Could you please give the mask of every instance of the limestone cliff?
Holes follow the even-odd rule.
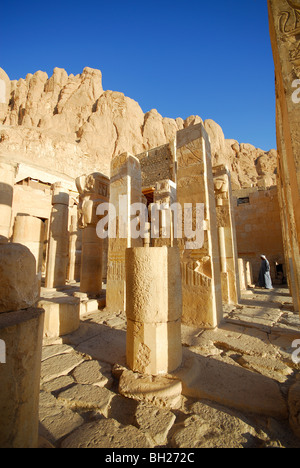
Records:
[[[271,185],[276,183],[276,151],[265,152],[249,144],[240,144],[236,141],[225,139],[221,127],[212,120],[203,121],[199,116],[191,116],[184,120],[180,118],[174,119],[163,117],[154,109],[144,114],[138,103],[121,93],[103,89],[101,71],[86,67],[79,75],[68,75],[64,69],[55,68],[50,79],[45,72],[39,71],[17,81],[10,81],[5,72],[0,68],[0,156],[31,162],[46,169],[64,173],[73,178],[85,172],[97,170],[109,176],[110,161],[112,157],[125,151],[137,154],[145,150],[164,144],[172,139],[177,131],[188,126],[202,121],[211,139],[213,164],[226,163],[231,171],[234,189],[264,184]]]

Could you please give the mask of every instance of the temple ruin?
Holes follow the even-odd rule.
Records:
[[[212,437],[214,446],[247,446],[242,434],[251,433],[253,446],[300,446],[298,361],[293,351],[300,338],[300,243],[299,101],[295,91],[300,82],[300,6],[297,0],[268,0],[271,39],[275,63],[277,140],[276,169],[268,170],[275,153],[262,153],[253,147],[219,138],[214,123],[193,117],[187,121],[165,122],[164,137],[155,139],[146,124],[157,117],[154,111],[145,118],[143,139],[136,133],[131,143],[128,136],[136,130],[124,110],[124,129],[119,132],[112,152],[109,141],[102,147],[108,152],[104,159],[95,151],[90,159],[84,145],[93,137],[90,120],[68,122],[82,144],[76,146],[69,135],[62,143],[73,159],[55,152],[60,143],[57,134],[52,147],[46,138],[49,119],[37,105],[37,114],[28,115],[30,106],[22,108],[21,94],[33,76],[15,84],[1,69],[0,79],[0,447],[16,448],[90,446],[90,439],[99,447],[197,447],[206,444],[210,418],[224,417],[225,436],[215,428]],[[63,87],[71,84],[66,74],[57,70],[50,81],[40,71],[34,78],[41,86],[40,101],[50,102],[56,92],[53,84],[58,75]],[[269,292],[257,287],[261,253],[267,256],[274,289]],[[103,97],[110,100],[112,92],[104,92],[98,80],[96,103],[87,103],[96,122]],[[65,102],[61,102],[51,119],[62,123]],[[22,151],[24,135],[41,145]],[[244,180],[244,159],[255,161]],[[99,80],[99,73],[85,68],[82,86],[87,75]],[[286,10],[294,20],[283,21]],[[107,439],[107,433],[112,433],[116,445]],[[162,425],[156,431],[155,418]],[[232,424],[238,429],[230,435]],[[117,95],[119,103],[127,100]]]

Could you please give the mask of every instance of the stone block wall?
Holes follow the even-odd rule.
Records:
[[[295,310],[300,311],[300,150],[300,101],[299,97],[300,75],[300,44],[299,40],[300,26],[300,7],[299,0],[268,0],[270,36],[273,54],[275,73],[276,119],[276,128],[278,155],[278,163],[277,180],[280,197],[285,254],[288,264],[288,277]]]
[[[161,180],[168,179],[175,181],[175,150],[174,143],[172,142],[169,144],[163,145],[158,147],[142,153],[136,156],[140,161],[142,176],[142,187],[148,187],[155,186],[156,182]]]
[[[272,279],[276,280],[276,262],[284,265],[284,255],[280,214],[278,199],[277,186],[265,190],[249,189],[240,190],[234,192],[234,204],[236,227],[237,245],[239,258],[243,258],[251,262],[254,282],[257,282],[261,260],[259,256],[262,254],[266,256],[270,262]]]

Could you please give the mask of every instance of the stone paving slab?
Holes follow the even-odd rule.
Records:
[[[65,404],[66,406],[74,410],[79,409],[83,409],[88,410],[90,409],[97,410],[103,415],[107,416],[111,401],[114,395],[114,393],[107,389],[103,387],[103,388],[93,385],[88,385],[76,384],[65,390],[61,391],[58,395],[58,400]]]
[[[217,330],[204,330],[182,325],[182,340],[185,360],[179,372],[169,377],[174,378],[180,374],[183,389],[180,403],[173,408],[163,408],[142,395],[139,402],[134,394],[120,395],[120,379],[126,368],[126,318],[124,314],[114,314],[104,309],[84,316],[77,331],[58,340],[44,339],[41,381],[40,424],[41,446],[63,447],[142,448],[160,447],[173,448],[218,447],[300,447],[300,437],[298,420],[299,408],[298,399],[299,385],[296,379],[300,366],[292,361],[292,341],[300,332],[299,316],[290,310],[290,300],[284,289],[272,293],[271,300],[264,290],[254,295],[252,290],[244,296],[251,303],[225,306],[225,320]]]
[[[183,381],[183,394],[190,397],[200,399],[206,399],[221,403],[228,407],[282,419],[286,419],[288,415],[287,405],[281,393],[278,383],[271,379],[256,372],[252,372],[242,367],[226,363],[219,358],[211,357],[203,357],[185,349],[185,360],[182,369],[176,372],[176,376]]]
[[[66,375],[70,373],[76,366],[83,362],[84,358],[80,355],[74,352],[70,353],[56,355],[47,359],[42,362],[41,369],[41,379],[44,383],[51,380],[62,375]]]
[[[104,387],[108,388],[113,385],[113,381],[111,365],[97,360],[91,360],[89,361],[85,361],[83,362],[75,368],[72,374],[77,383],[88,385],[94,385],[100,387]]]
[[[101,419],[81,426],[65,439],[62,444],[62,448],[142,448],[151,448],[152,446],[151,442],[143,432],[139,431],[136,427],[128,425],[124,426],[120,425],[115,419]]]

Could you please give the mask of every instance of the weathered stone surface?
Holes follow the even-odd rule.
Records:
[[[75,368],[72,374],[77,383],[83,384],[94,385],[101,387],[108,387],[112,385],[111,365],[106,363],[95,360],[90,361],[85,361],[81,364]]]
[[[81,264],[80,279],[80,291],[86,293],[93,295],[100,295],[102,290],[102,279],[104,270],[103,261],[103,247],[104,243],[102,238],[97,233],[96,226],[99,219],[96,214],[98,206],[109,201],[109,178],[98,172],[87,175],[82,175],[76,179],[76,186],[79,193],[79,198],[80,202],[77,209],[78,217],[78,227],[82,230]]]
[[[66,281],[69,249],[69,234],[68,229],[69,207],[69,190],[64,186],[62,182],[56,182],[51,186],[52,194],[52,208],[51,212],[47,256],[46,273],[45,284],[47,288],[52,288],[63,287]]]
[[[300,447],[300,438],[292,433],[293,421],[297,425],[298,401],[296,373],[299,366],[291,361],[292,341],[297,338],[296,329],[290,329],[288,324],[281,328],[276,309],[272,309],[271,294],[266,291],[260,297],[265,299],[266,308],[262,308],[262,299],[257,306],[255,295],[244,295],[253,305],[247,305],[246,311],[251,310],[247,324],[241,324],[239,318],[214,330],[203,330],[184,325],[182,329],[182,340],[185,352],[202,361],[210,363],[205,369],[197,367],[181,368],[188,373],[183,380],[184,394],[187,383],[191,385],[187,395],[182,395],[176,409],[162,407],[160,398],[137,399],[134,391],[143,391],[150,396],[149,386],[156,378],[137,384],[126,379],[132,393],[125,396],[118,393],[117,382],[128,369],[118,360],[125,348],[125,341],[121,344],[118,337],[126,335],[118,326],[117,315],[106,310],[87,315],[83,319],[79,330],[68,336],[68,343],[73,342],[79,351],[86,350],[85,362],[71,367],[67,362],[54,372],[55,378],[42,380],[40,430],[43,435],[42,447],[50,443],[55,447],[65,446],[94,446],[131,448],[134,444],[139,448],[154,446],[169,448],[218,446],[251,447]],[[98,368],[98,358],[101,366],[106,359],[115,362],[111,374],[116,379],[110,390],[112,397],[106,407],[107,393],[93,397],[75,385],[74,375],[78,374],[85,379],[87,370],[92,366],[91,376],[93,381],[93,370]],[[71,346],[58,344],[56,339],[51,346],[47,338],[43,354],[46,361],[58,356],[75,354]],[[251,326],[263,311],[271,316],[275,310],[275,319],[267,332],[261,325]],[[276,289],[276,302],[286,301],[287,297],[282,289]],[[232,311],[241,314],[244,306],[239,309],[232,305]],[[79,386],[98,388],[93,385],[84,383]],[[282,411],[285,401],[289,411]],[[105,415],[98,408],[102,403]],[[102,324],[111,322],[110,328]],[[94,353],[99,356],[93,365],[95,358]],[[47,436],[47,427],[51,428]],[[64,392],[74,387],[73,391]]]
[[[137,401],[123,396],[118,393],[116,393],[112,399],[110,403],[110,407],[108,411],[108,418],[114,419],[123,425],[133,425],[137,426],[136,422],[135,413],[139,402]]]
[[[132,237],[130,230],[125,227],[130,225],[131,217],[128,207],[135,203],[140,203],[142,194],[142,187],[141,168],[139,159],[127,152],[126,152],[114,158],[111,162],[110,203],[114,205],[116,211],[115,228],[115,232],[109,237],[108,246],[106,305],[108,309],[119,311],[125,311],[126,305],[126,288],[125,257],[126,248],[142,246],[142,239]],[[122,204],[126,196],[126,209]]]
[[[43,322],[44,311],[42,309],[28,308],[30,309],[0,314],[0,344],[5,344],[4,357],[1,352],[0,375],[0,413],[1,417],[0,432],[0,447],[5,448],[36,448],[38,443],[38,413],[40,378]]]
[[[63,441],[62,448],[151,448],[151,444],[146,435],[135,427],[129,425],[123,426],[113,419],[104,419],[85,424],[75,431]]]
[[[43,346],[42,353],[42,361],[59,354],[63,354],[72,352],[73,350],[74,349],[70,346],[65,344],[51,344],[53,345]]]
[[[40,392],[39,422],[40,420],[39,429],[39,434],[51,443],[54,444],[84,423],[84,419],[78,414],[60,404],[54,396],[47,392]]]
[[[38,306],[44,308],[45,312],[44,335],[48,337],[56,337],[63,336],[78,329],[80,322],[80,302],[79,298],[62,295],[53,298],[45,297],[38,301]]]
[[[177,132],[176,140],[178,165],[177,176],[177,202],[182,206],[189,203],[193,205],[190,215],[192,225],[196,227],[196,234],[188,235],[186,231],[188,224],[188,217],[184,217],[184,229],[183,238],[178,240],[181,259],[182,306],[182,321],[198,327],[209,328],[216,328],[222,320],[222,297],[216,209],[209,137],[202,124],[199,124]]]
[[[105,388],[100,388],[94,385],[87,385],[77,384],[65,390],[58,394],[58,399],[62,401],[67,403],[68,407],[75,409],[81,408],[84,409],[96,409],[106,416],[109,408],[110,402],[114,395],[112,392]]]
[[[81,356],[74,353],[62,354],[49,358],[42,362],[41,371],[41,379],[46,382],[55,378],[62,375],[66,375],[74,369],[78,365],[85,360]]]
[[[137,408],[135,415],[137,424],[139,428],[142,432],[147,433],[154,441],[156,445],[164,445],[167,441],[167,436],[170,430],[174,423],[176,418],[175,414],[168,410],[164,410],[153,406],[142,403],[140,403]]]
[[[238,448],[259,446],[257,439],[258,435],[254,427],[249,424],[242,414],[235,413],[223,407],[213,404],[202,402],[197,402],[190,408],[194,414],[188,417],[179,427],[172,438],[172,447],[177,448]]]
[[[300,207],[300,158],[299,153],[300,143],[299,82],[300,84],[299,21],[300,8],[299,0],[268,0],[269,28],[274,61],[276,92],[276,130],[278,154],[277,169],[277,180],[281,209],[281,222],[283,230],[284,244],[288,280],[294,300],[295,310],[300,311]]]
[[[42,387],[45,391],[53,393],[55,393],[72,385],[76,383],[72,376],[68,375],[63,375],[61,376],[53,379],[47,382],[43,382]]]
[[[139,401],[149,402],[159,407],[166,408],[171,408],[175,409],[181,407],[181,397],[182,385],[180,380],[175,379],[162,376],[154,376],[138,374],[128,370],[124,370],[120,378],[119,385],[119,392],[124,396],[128,398],[132,398]]]
[[[217,357],[204,357],[194,354],[187,350],[186,355],[186,360],[181,370],[177,371],[177,378],[182,379],[183,391],[183,395],[201,399],[209,399],[236,409],[281,418],[287,418],[288,412],[286,403],[283,397],[277,382],[265,376],[231,364]]]
[[[126,304],[127,326],[127,365],[134,371],[150,375],[160,375],[171,372],[180,366],[182,358],[181,335],[181,320],[182,304],[179,249],[173,247],[165,247],[139,248],[126,249]]]
[[[35,305],[39,297],[39,293],[38,278],[36,274],[36,263],[35,258],[28,248],[20,244],[6,243],[8,244],[0,244],[0,313],[25,309]]]
[[[70,344],[75,343],[77,346],[78,351],[88,354],[94,359],[107,362],[113,365],[116,363],[125,364],[126,362],[126,332],[123,330],[117,330],[101,324],[96,327],[95,331],[93,331],[92,327],[87,327],[85,340],[82,340],[83,335],[79,330],[78,337],[74,334],[74,342],[72,336],[72,335],[69,336]],[[88,336],[90,332],[91,337]]]
[[[234,196],[234,212],[236,228],[237,241],[239,252],[243,252],[242,258],[251,259],[254,283],[257,284],[261,262],[260,256],[261,252],[267,257],[271,268],[271,275],[275,285],[276,273],[276,264],[285,264],[282,234],[282,228],[280,220],[280,209],[278,201],[278,187],[273,186],[269,188],[258,190],[256,188],[250,187],[235,191]],[[264,221],[266,218],[272,226],[272,236],[270,236],[268,230]],[[239,203],[242,201],[248,199],[249,203]],[[257,256],[253,256],[253,252],[257,252]]]

